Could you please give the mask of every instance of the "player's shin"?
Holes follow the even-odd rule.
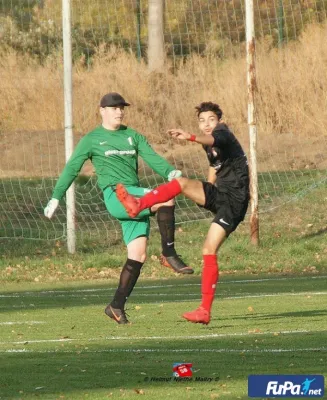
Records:
[[[157,214],[157,220],[160,233],[161,237],[162,251],[163,256],[168,257],[166,256],[171,256],[176,255],[176,252],[174,244],[175,236],[175,216],[174,212],[175,210],[175,206],[163,206],[158,209]]]
[[[123,309],[127,299],[131,293],[139,277],[140,273],[143,263],[131,259],[127,259],[125,264],[122,270],[118,287],[111,304],[112,307],[118,309]]]
[[[217,259],[217,255],[203,255],[203,260],[204,264],[202,274],[201,293],[202,291],[202,302],[201,306],[205,309],[210,313],[215,294],[216,285],[218,281],[219,277],[219,271]]]
[[[140,210],[146,209],[151,207],[156,204],[163,203],[175,197],[182,192],[181,184],[175,179],[170,182],[159,186],[144,196],[140,198]]]

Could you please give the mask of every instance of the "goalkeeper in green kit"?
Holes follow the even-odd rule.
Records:
[[[194,272],[177,254],[174,245],[175,226],[174,209],[174,204],[171,200],[144,210],[135,218],[129,217],[125,209],[118,199],[115,192],[116,184],[122,181],[130,194],[141,197],[151,190],[140,187],[138,176],[138,155],[157,173],[170,181],[175,178],[181,176],[181,171],[177,170],[151,148],[145,137],[129,127],[122,125],[124,114],[124,108],[129,105],[120,94],[112,92],[105,95],[100,101],[100,112],[102,119],[102,124],[83,137],[77,145],[59,178],[55,186],[52,197],[44,211],[46,217],[51,218],[64,195],[78,174],[87,158],[91,160],[98,178],[98,184],[103,192],[105,204],[109,213],[121,223],[123,239],[127,247],[127,259],[122,270],[118,287],[113,299],[104,312],[119,324],[124,324],[128,323],[125,312],[125,303],[136,283],[146,258],[146,250],[150,227],[149,217],[157,211],[157,219],[161,236],[162,250],[161,263],[179,273],[190,274]]]

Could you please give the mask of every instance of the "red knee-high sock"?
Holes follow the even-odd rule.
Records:
[[[182,190],[179,182],[175,179],[170,182],[159,186],[144,196],[140,198],[140,211],[144,209],[149,208],[158,203],[163,203],[171,199],[180,194]]]
[[[202,278],[201,288],[202,294],[202,302],[201,306],[210,312],[211,308],[214,298],[216,285],[218,281],[219,277],[219,272],[217,259],[217,255],[203,255],[204,267],[203,265]]]

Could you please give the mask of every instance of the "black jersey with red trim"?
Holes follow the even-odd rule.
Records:
[[[220,186],[226,184],[226,185],[238,187],[240,183],[243,184],[248,184],[249,178],[249,171],[247,158],[238,140],[225,124],[218,124],[213,131],[212,134],[214,142],[212,146],[203,146],[207,156],[210,166],[216,170],[217,182]]]

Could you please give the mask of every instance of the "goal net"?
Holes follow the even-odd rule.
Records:
[[[217,102],[223,110],[225,120],[248,151],[246,64],[245,59],[245,4],[243,0],[165,0],[164,18],[165,69],[159,73],[149,73],[147,66],[148,20],[148,0],[72,0],[74,140],[76,144],[81,137],[100,123],[98,108],[100,97],[110,91],[120,92],[132,105],[126,113],[126,123],[147,137],[154,149],[189,177],[205,179],[208,167],[205,154],[199,145],[190,143],[182,144],[171,141],[165,133],[168,128],[179,127],[198,133],[197,120],[194,107],[203,101]],[[0,180],[0,238],[53,239],[66,238],[64,200],[52,221],[43,219],[43,209],[50,197],[56,181],[65,163],[64,138],[61,0],[11,0],[0,3],[0,67],[1,71],[0,90],[0,135],[1,139]],[[257,45],[257,90],[256,94],[260,212],[267,212],[301,196],[326,181],[326,90],[327,33],[326,16],[327,0],[261,0],[255,2],[255,26]],[[86,163],[76,183],[76,227],[79,241],[100,238],[114,240],[120,237],[120,226],[107,214],[91,163]],[[210,217],[207,213],[188,200],[179,197],[177,204],[177,222],[192,221]],[[139,170],[142,187],[153,187],[163,181],[141,161]]]

